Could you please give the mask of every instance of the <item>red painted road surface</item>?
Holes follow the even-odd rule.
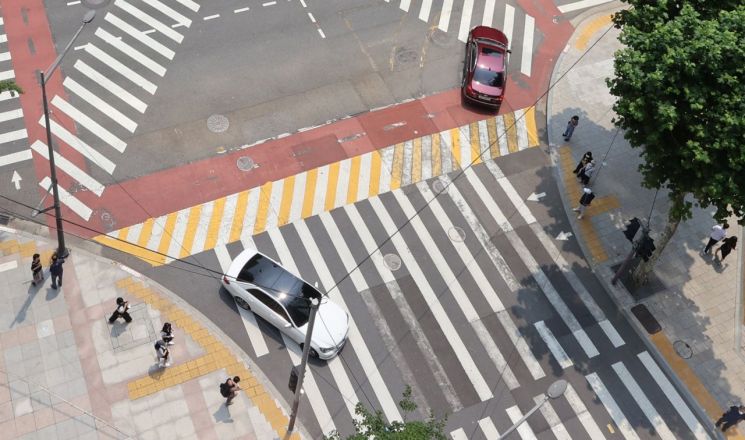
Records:
[[[81,200],[95,211],[88,226],[98,231],[105,231],[95,208],[104,208],[112,217],[109,226],[117,229],[251,188],[310,169],[408,140],[487,118],[491,113],[477,109],[463,108],[458,89],[346,119],[318,128],[261,144],[242,150],[162,171],[107,187],[100,199],[88,192],[77,193]],[[43,127],[37,123],[41,113],[39,86],[33,76],[35,69],[46,68],[55,58],[42,1],[0,0],[18,81],[27,92],[21,99],[31,142],[45,137]],[[510,112],[533,105],[547,90],[552,67],[571,35],[573,28],[568,22],[554,23],[553,17],[561,15],[550,0],[518,0],[518,4],[536,19],[536,37],[540,43],[533,57],[532,76],[526,77],[517,71],[508,80],[506,100],[500,112]],[[60,72],[56,73],[47,93],[50,98],[56,93],[64,97]],[[48,161],[34,154],[35,167],[40,178],[48,174]],[[250,171],[240,171],[236,162],[243,156],[249,156],[258,166]],[[33,18],[28,25],[21,20],[20,4],[34,12],[27,15]],[[28,38],[33,38],[37,54],[22,54]],[[70,232],[87,237],[99,235],[95,232],[71,228]],[[72,158],[75,151],[59,142],[65,157]],[[74,126],[70,120],[62,120],[63,125],[74,134]],[[78,216],[66,211],[63,216],[70,219]],[[76,164],[85,165],[78,154]],[[60,181],[65,187],[67,183],[60,175]]]

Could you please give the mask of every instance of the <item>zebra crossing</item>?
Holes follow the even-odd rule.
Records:
[[[522,391],[549,384],[557,374],[571,382],[565,395],[543,405],[514,435],[527,440],[549,433],[558,439],[611,438],[615,429],[625,438],[709,438],[707,433],[650,355],[636,344],[629,344],[617,327],[625,324],[610,321],[583,283],[562,258],[549,237],[539,238],[541,228],[522,197],[494,160],[467,169],[455,182],[447,174],[268,230],[237,243],[216,245],[214,252],[223,270],[244,247],[255,247],[313,284],[316,279],[332,300],[350,312],[350,340],[341,355],[328,363],[311,365],[309,385],[305,389],[304,422],[315,436],[338,429],[345,434],[352,426],[354,404],[359,401],[383,412],[388,420],[401,420],[396,403],[405,384],[411,385],[425,415],[431,409],[452,414],[446,427],[451,439],[495,438],[534,406],[543,396]],[[283,392],[287,368],[278,366],[298,363],[298,345],[284,339],[282,348],[267,349],[267,339],[278,333],[259,319],[243,319],[256,361]],[[458,417],[461,412],[480,405],[487,409],[479,419]],[[518,315],[515,310],[522,307],[520,298],[528,298],[531,306]],[[559,281],[571,287],[572,292],[557,292]],[[392,254],[398,257],[400,265],[390,264]],[[546,272],[549,265],[562,269],[553,273]],[[579,325],[577,314],[584,314],[584,326]],[[540,251],[526,243],[539,243]]]
[[[118,159],[125,153],[127,145],[124,139],[136,131],[138,119],[142,118],[148,107],[146,103],[157,91],[157,82],[165,76],[168,62],[174,59],[176,46],[182,43],[184,35],[178,28],[191,26],[192,20],[188,17],[199,12],[200,5],[192,0],[116,0],[101,19],[97,20],[98,27],[86,44],[77,47],[67,58],[75,58],[62,83],[66,93],[50,97],[51,118],[50,128],[57,141],[66,144],[86,159],[89,167],[85,169],[74,164],[75,159],[63,157],[57,150],[55,157],[57,169],[81,184],[96,197],[101,197],[107,183],[93,177],[100,168],[107,175],[113,175]],[[5,92],[0,97],[0,144],[13,143],[11,148],[3,147],[3,151],[17,150],[13,153],[0,155],[0,166],[32,159],[32,151],[49,160],[46,140],[35,140],[29,147],[25,129],[6,126],[11,121],[23,124],[23,116],[18,99]],[[88,221],[93,211],[83,200],[67,191],[62,191],[60,201],[84,220]],[[1,70],[0,77],[6,79],[14,77],[11,55],[6,49],[7,39],[3,34],[0,47],[0,70],[7,64],[9,70]],[[47,177],[38,184],[46,190],[50,182]],[[75,127],[61,122],[60,118],[74,121]],[[43,115],[37,123],[45,127]]]
[[[24,115],[21,106],[18,93],[12,94],[8,91],[0,93],[0,167],[31,159],[31,152],[27,147],[27,132],[23,120]],[[12,56],[9,50],[4,20],[0,16],[0,80],[15,80],[15,73],[12,67]]]

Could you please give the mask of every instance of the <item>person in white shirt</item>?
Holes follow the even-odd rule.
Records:
[[[703,251],[704,254],[710,254],[712,246],[726,237],[726,231],[730,226],[726,223],[721,224],[713,225],[709,240]]]

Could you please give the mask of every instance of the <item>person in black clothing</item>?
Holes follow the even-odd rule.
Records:
[[[64,258],[59,258],[56,252],[51,257],[50,271],[51,277],[51,287],[55,289],[59,286],[60,288],[62,287],[63,263],[65,262]]]
[[[40,254],[36,253],[33,256],[31,267],[33,278],[32,285],[35,286],[43,280],[43,269],[42,264],[40,258]]]
[[[722,244],[715,252],[715,256],[718,262],[722,262],[731,252],[734,249],[736,249],[737,241],[737,236],[732,236],[734,237],[729,237],[722,240]],[[721,253],[721,260],[719,256],[720,251]]]
[[[168,345],[174,345],[173,338],[174,340],[174,335],[173,333],[172,326],[169,322],[165,322],[163,326],[161,332],[161,339]]]
[[[595,196],[590,188],[585,187],[583,190],[583,193],[579,201],[579,205],[577,208],[573,208],[573,212],[574,211],[579,213],[577,219],[582,219],[586,209],[591,203]]]
[[[578,163],[576,167],[573,171],[574,174],[578,174],[580,170],[586,166],[589,162],[593,160],[592,152],[588,151],[589,152],[586,152]]]
[[[109,323],[114,323],[120,316],[128,323],[132,321],[132,319],[128,312],[129,308],[129,303],[119,296],[116,300],[117,307],[109,319]]]
[[[716,423],[716,426],[720,428],[722,432],[724,432],[733,426],[737,425],[740,421],[745,419],[745,406],[739,405],[741,406],[731,406],[728,411],[724,413]]]

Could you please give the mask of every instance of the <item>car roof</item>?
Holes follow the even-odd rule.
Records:
[[[471,31],[471,35],[473,39],[482,39],[491,40],[496,47],[503,46],[506,51],[508,44],[508,40],[505,34],[499,30],[490,27],[484,26],[476,26]]]

